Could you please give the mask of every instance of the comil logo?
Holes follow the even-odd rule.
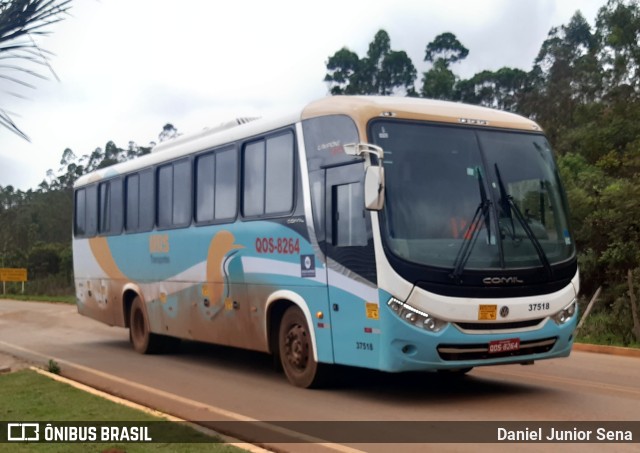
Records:
[[[7,423],[7,441],[12,442],[20,442],[29,441],[36,442],[40,440],[40,427],[39,423]]]
[[[485,285],[498,285],[517,284],[521,284],[525,282],[521,280],[517,277],[513,276],[511,277],[487,277],[482,280]]]

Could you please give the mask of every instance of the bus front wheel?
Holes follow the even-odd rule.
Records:
[[[309,328],[303,313],[297,306],[291,306],[285,312],[280,322],[278,347],[281,364],[288,379],[295,386],[306,388],[319,387],[325,382],[326,372],[326,365],[320,364],[315,361],[312,341]]]
[[[144,354],[151,354],[159,351],[161,341],[158,335],[151,333],[147,314],[143,303],[139,296],[136,296],[132,304],[130,313],[129,332],[130,341],[135,351]]]

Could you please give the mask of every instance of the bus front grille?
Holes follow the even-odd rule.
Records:
[[[553,337],[539,340],[522,341],[518,350],[499,353],[489,353],[489,343],[479,344],[442,344],[438,346],[437,350],[442,360],[450,361],[469,360],[483,360],[496,358],[524,356],[534,354],[545,353],[551,350],[557,341],[557,337]]]
[[[538,318],[529,320],[513,322],[504,322],[500,323],[488,322],[483,323],[473,322],[458,322],[454,324],[462,329],[467,330],[483,331],[490,330],[504,330],[526,328],[533,327],[538,325],[546,318]]]

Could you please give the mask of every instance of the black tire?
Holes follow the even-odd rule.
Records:
[[[144,354],[151,354],[159,352],[162,348],[163,344],[162,337],[158,335],[151,333],[148,318],[145,307],[139,296],[136,296],[131,306],[129,328],[129,338],[134,350],[139,353]]]
[[[290,383],[298,387],[307,388],[319,387],[327,383],[328,365],[315,362],[313,345],[309,329],[303,312],[296,306],[291,306],[285,312],[280,323],[278,342],[279,357],[283,369]]]

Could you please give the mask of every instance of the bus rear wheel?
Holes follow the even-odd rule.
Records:
[[[129,333],[130,341],[135,351],[144,354],[152,354],[161,350],[161,337],[155,334],[151,333],[147,314],[143,303],[139,296],[136,296],[131,307],[129,325],[130,331]]]
[[[309,328],[303,313],[297,306],[291,306],[285,312],[280,322],[278,347],[281,364],[288,379],[293,385],[304,388],[318,387],[325,383],[327,372],[327,365],[320,364],[315,361],[312,341]]]

